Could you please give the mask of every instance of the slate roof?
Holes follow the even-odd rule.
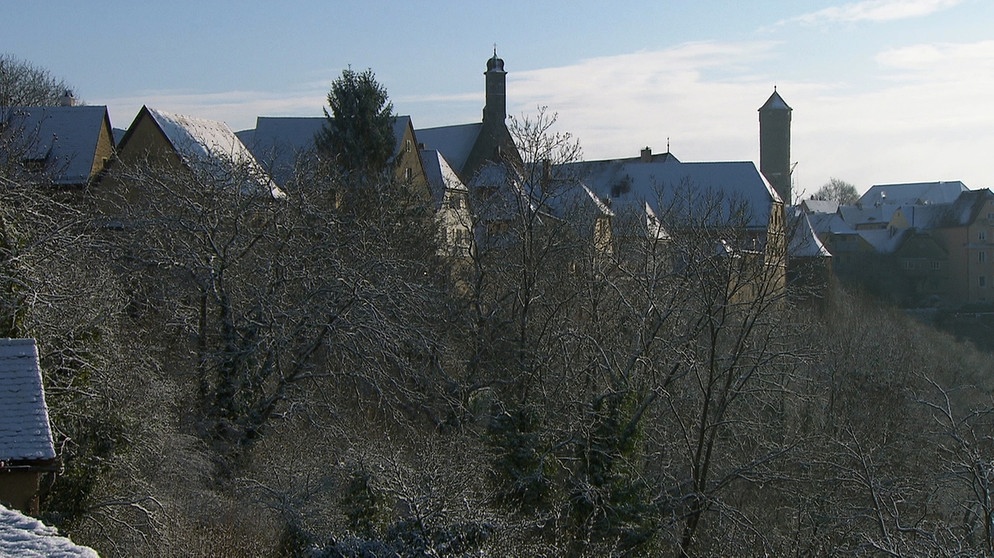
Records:
[[[239,131],[236,135],[242,138],[249,150],[278,183],[285,184],[292,176],[296,162],[300,156],[314,152],[316,148],[315,139],[324,128],[328,120],[326,116],[310,117],[267,117],[261,116],[257,118],[255,129]],[[405,131],[412,123],[410,116],[396,116],[393,122],[393,131],[395,143],[393,153],[394,158],[402,152]]]
[[[880,185],[874,185],[861,196],[857,203],[865,207],[879,204],[902,205],[919,205],[953,203],[962,192],[969,190],[961,181],[940,181],[936,182],[904,183]]]
[[[673,158],[658,162],[643,163],[638,160],[611,160],[575,163],[565,166],[567,171],[577,178],[600,199],[610,199],[614,210],[628,206],[641,213],[648,207],[667,224],[689,219],[703,219],[705,225],[720,226],[739,224],[754,230],[766,230],[773,203],[780,203],[778,195],[752,162],[680,162]],[[734,216],[731,211],[742,212]]]
[[[425,148],[436,150],[443,154],[454,170],[461,173],[483,127],[482,123],[467,124],[421,129],[416,130],[417,139]]]
[[[323,129],[326,118],[322,117],[257,117],[256,127],[251,134],[251,140],[246,144],[256,158],[273,176],[278,183],[285,184],[292,178],[296,162],[301,155],[314,152],[316,135]],[[247,135],[247,131],[241,131],[240,135]]]
[[[0,462],[8,463],[22,461],[53,460],[56,456],[54,449],[37,350],[33,339],[0,339]]]
[[[759,110],[761,111],[766,110],[786,110],[790,111],[792,110],[781,97],[775,89],[773,93]]]
[[[85,185],[90,181],[100,132],[105,123],[110,130],[109,116],[105,106],[50,106],[46,107],[0,107],[0,116],[4,117],[3,135],[5,140],[12,140],[17,155],[24,159],[45,161],[45,168],[50,169],[52,182],[59,185]]]

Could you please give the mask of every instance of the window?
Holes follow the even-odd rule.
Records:
[[[406,140],[405,145],[405,153],[409,153],[411,152],[412,142],[411,140]]]
[[[978,262],[981,263],[985,263],[986,261],[986,253],[985,251],[982,251],[978,252]]]
[[[409,181],[412,180],[413,176],[413,170],[409,167],[405,169],[405,180]]]
[[[941,267],[940,262],[936,261],[932,261],[934,262],[931,262],[931,269],[934,271],[939,271]]]
[[[986,277],[984,276],[979,276],[978,281],[979,279],[978,283],[980,288],[986,288]]]
[[[987,240],[986,239],[986,231],[981,229],[978,233],[978,240],[983,241]]]

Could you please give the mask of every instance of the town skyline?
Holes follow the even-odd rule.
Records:
[[[256,116],[320,116],[329,85],[345,67],[371,68],[390,93],[396,114],[411,115],[416,128],[479,121],[483,103],[483,69],[494,48],[506,64],[509,115],[533,114],[542,105],[559,114],[559,128],[580,138],[586,160],[633,156],[645,145],[660,153],[668,148],[682,161],[759,160],[758,108],[776,88],[794,111],[792,134],[795,198],[807,197],[833,176],[853,183],[861,193],[875,184],[959,179],[974,189],[994,186],[994,172],[985,165],[987,147],[994,141],[994,114],[986,102],[994,92],[994,42],[986,39],[984,24],[994,13],[994,6],[971,0],[874,0],[857,2],[767,2],[745,6],[717,2],[648,6],[623,3],[609,9],[592,4],[507,2],[497,14],[450,2],[421,6],[331,6],[300,1],[278,11],[262,5],[176,3],[152,7],[103,1],[70,18],[51,18],[51,12],[68,11],[69,3],[12,5],[5,8],[12,27],[4,51],[47,69],[74,86],[85,103],[108,106],[114,127],[127,128],[141,106],[225,121],[234,131],[254,127]]]

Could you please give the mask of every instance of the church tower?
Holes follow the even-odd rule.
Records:
[[[776,191],[786,207],[791,204],[790,128],[792,109],[784,101],[774,87],[774,92],[759,110],[760,134],[760,170]]]
[[[487,61],[487,69],[485,73],[486,85],[485,107],[483,113],[483,119],[484,123],[491,121],[505,122],[506,118],[506,73],[504,69],[504,61],[498,57],[495,48],[493,57]]]

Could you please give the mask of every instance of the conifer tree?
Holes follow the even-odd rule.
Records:
[[[327,97],[331,112],[324,110],[327,120],[325,128],[318,134],[316,141],[319,152],[328,157],[340,171],[350,174],[357,173],[371,175],[376,175],[384,170],[392,154],[395,140],[393,132],[393,107],[386,90],[376,79],[371,69],[358,73],[348,67],[334,83]]]

